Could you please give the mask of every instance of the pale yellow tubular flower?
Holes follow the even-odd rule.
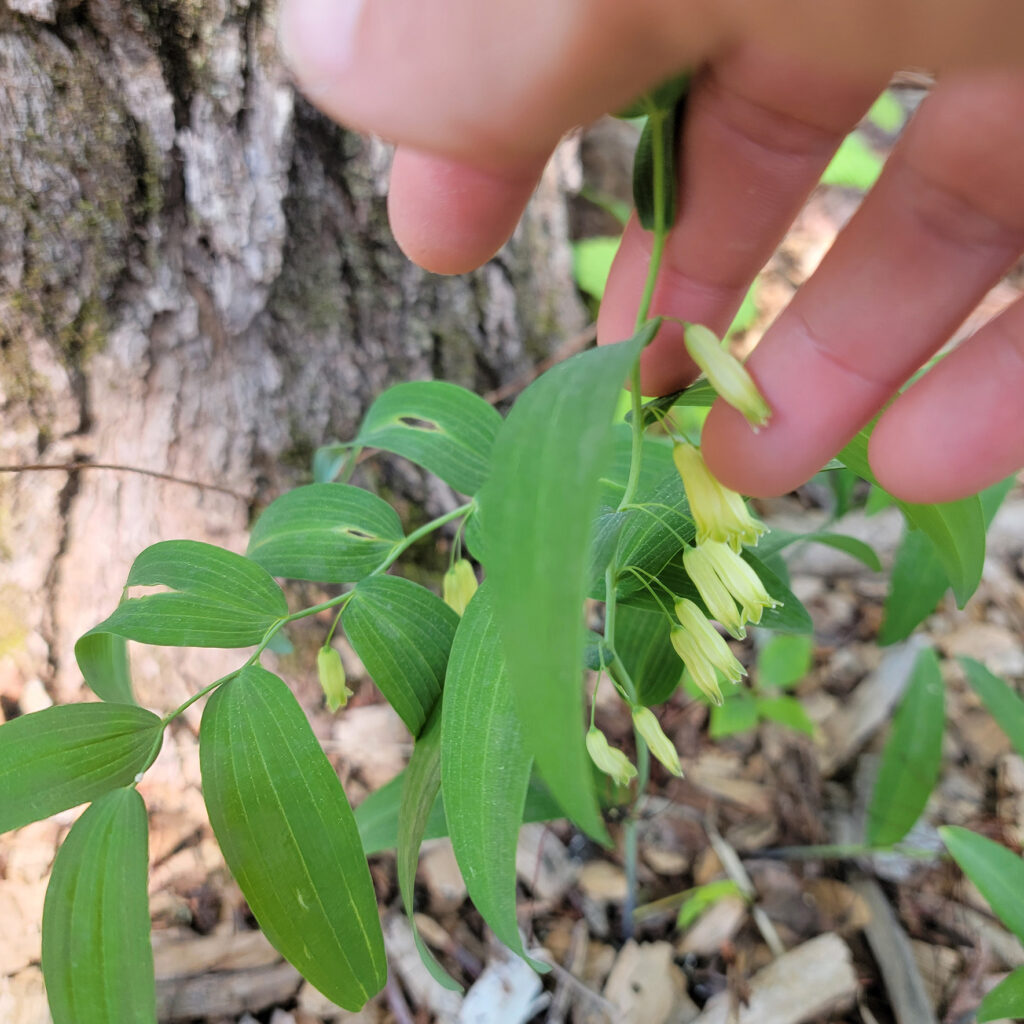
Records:
[[[347,686],[344,666],[337,651],[328,645],[319,649],[317,657],[318,676],[329,709],[332,713],[345,706],[352,692]]]
[[[586,734],[586,747],[590,757],[599,770],[613,778],[619,786],[624,786],[637,776],[637,770],[622,751],[612,747],[603,733],[592,725]]]
[[[742,413],[752,427],[755,433],[767,423],[772,413],[749,373],[708,328],[697,324],[686,324],[684,331],[684,342],[691,357],[704,373],[721,398]]]
[[[781,603],[770,596],[760,578],[751,566],[738,554],[725,544],[709,542],[702,546],[707,560],[729,592],[741,605],[744,619],[755,624],[759,623],[764,609],[778,607]]]
[[[685,664],[688,672],[700,690],[711,703],[721,707],[724,701],[715,667],[705,660],[697,646],[694,637],[680,626],[673,626],[670,633],[670,639],[676,652]]]
[[[744,668],[732,652],[724,639],[716,630],[697,605],[686,598],[675,601],[674,611],[682,627],[695,638],[697,648],[703,655],[703,660],[714,666],[731,682],[736,683],[746,674]]]
[[[722,624],[731,635],[737,639],[743,639],[746,635],[742,618],[732,595],[726,587],[715,568],[709,561],[706,550],[710,542],[693,547],[688,547],[684,550],[683,559],[684,567],[690,579],[696,587],[712,618]]]
[[[646,743],[652,755],[659,761],[675,776],[682,777],[683,773],[680,764],[677,750],[662,728],[653,712],[646,706],[637,706],[632,709],[633,723],[637,731]]]
[[[682,480],[696,528],[698,545],[710,540],[727,543],[737,552],[743,544],[756,544],[765,527],[751,516],[740,494],[724,487],[709,471],[698,448],[681,441],[673,446],[673,460]]]
[[[461,616],[464,612],[479,585],[474,569],[469,560],[462,558],[456,561],[446,573],[443,579],[443,597],[445,602]]]

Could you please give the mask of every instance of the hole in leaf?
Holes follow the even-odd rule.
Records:
[[[413,429],[436,432],[440,432],[441,428],[436,422],[412,416],[399,416],[398,421],[403,425]]]
[[[379,540],[377,536],[354,527],[346,527],[341,531],[356,539],[375,540]]]

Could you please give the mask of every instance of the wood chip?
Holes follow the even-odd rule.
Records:
[[[982,662],[993,674],[1012,677],[1024,675],[1024,649],[1017,634],[1011,630],[988,622],[970,621],[939,639],[939,645],[948,658],[967,656]]]
[[[673,947],[668,941],[640,944],[630,939],[623,947],[616,960],[604,989],[604,996],[616,1009],[615,1024],[666,1024],[674,1009],[678,994],[678,988],[671,971],[673,964]]]
[[[549,1004],[550,996],[542,991],[542,982],[537,973],[520,958],[506,951],[499,950],[480,976],[465,995],[456,1024],[525,1024]]]
[[[429,892],[432,910],[440,915],[456,910],[467,897],[467,889],[454,855],[450,841],[445,839],[426,842],[422,849],[419,862],[419,873]]]
[[[301,983],[301,977],[294,967],[283,961],[273,966],[243,971],[219,972],[191,978],[157,980],[157,1006],[159,1020],[167,1022],[219,1016],[238,1016],[246,1011],[257,1012],[289,1001],[293,998]]]
[[[282,958],[260,931],[249,931],[232,934],[214,934],[201,937],[183,930],[178,932],[155,932],[153,938],[154,962],[157,979],[165,980],[186,977],[220,971],[243,970],[269,966],[280,962]]]
[[[864,929],[866,938],[881,972],[892,1010],[898,1024],[938,1024],[938,1019],[913,955],[909,940],[879,884],[874,879],[862,878],[854,879],[853,888],[864,900],[872,917]]]
[[[745,900],[738,896],[725,896],[709,907],[687,931],[678,944],[678,952],[683,955],[690,954],[709,956],[719,952],[738,932],[747,918],[749,909]]]
[[[416,946],[411,927],[405,915],[396,913],[387,916],[383,923],[385,944],[390,965],[401,980],[414,1007],[426,1009],[444,1021],[452,1021],[457,1018],[462,1002],[462,996],[441,986],[429,973],[423,963]]]
[[[911,939],[910,944],[913,956],[932,1006],[939,1012],[951,994],[954,983],[962,968],[962,957],[958,951],[949,947],[937,946],[918,940]]]
[[[723,992],[713,997],[693,1024],[803,1024],[825,1015],[842,1013],[854,1003],[859,988],[849,946],[836,934],[825,934],[809,941],[779,957],[752,977],[746,987],[748,998],[745,1004],[738,1005],[733,993]]]
[[[906,641],[888,648],[877,669],[856,687],[851,699],[841,704],[836,712],[823,723],[824,742],[819,749],[822,775],[829,777],[850,760],[879,727],[888,721],[906,686],[918,654],[929,642],[916,634]]]
[[[303,982],[296,998],[297,1010],[297,1024],[304,1018],[334,1022],[338,1024],[379,1024],[382,1018],[382,1013],[379,998],[372,1000],[360,1010],[355,1012],[346,1010],[331,1001],[308,982]]]
[[[526,887],[543,901],[559,902],[579,876],[580,867],[570,856],[566,847],[550,828],[540,823],[528,823],[521,828],[516,855],[517,875]]]
[[[585,864],[580,872],[578,884],[585,896],[598,902],[620,902],[625,900],[628,888],[626,877],[622,869],[604,860],[593,860]]]
[[[331,742],[324,746],[329,754],[339,754],[351,770],[358,771],[371,791],[378,789],[397,775],[404,768],[411,746],[411,742],[408,731],[395,711],[386,703],[348,707],[333,726]]]
[[[34,882],[0,880],[0,921],[4,925],[0,931],[0,976],[17,973],[40,959],[41,947],[41,923],[46,884],[46,880],[42,879]]]

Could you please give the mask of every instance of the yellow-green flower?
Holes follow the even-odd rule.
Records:
[[[687,599],[680,599],[675,602],[674,610],[681,625],[672,628],[670,635],[671,642],[700,689],[714,703],[720,705],[723,701],[717,673],[722,673],[728,681],[736,683],[745,675],[745,671],[724,640],[694,602]]]
[[[461,558],[456,561],[446,573],[443,579],[443,600],[460,615],[464,614],[465,610],[478,587],[478,581],[472,565],[467,559]]]
[[[647,706],[637,706],[632,709],[632,717],[634,726],[647,745],[652,755],[664,765],[670,772],[678,777],[683,775],[676,748],[663,730],[653,712]]]
[[[749,564],[726,544],[708,542],[701,546],[706,563],[710,565],[728,591],[741,606],[744,620],[756,624],[760,622],[764,609],[778,606],[782,603],[770,597],[760,578]]]
[[[621,751],[610,746],[604,734],[594,726],[591,726],[586,736],[586,744],[587,750],[592,760],[599,770],[612,777],[619,786],[626,786],[637,774],[637,769]]]
[[[733,596],[727,588],[708,556],[707,549],[713,542],[707,542],[684,550],[683,561],[687,574],[696,587],[712,618],[720,622],[734,638],[743,639],[746,635],[742,618]],[[724,545],[717,545],[725,548],[732,554],[731,549]]]
[[[710,472],[699,449],[685,442],[674,444],[673,459],[682,480],[696,527],[698,545],[710,540],[728,543],[737,552],[744,543],[755,544],[766,528],[751,516],[741,495],[723,486]]]
[[[708,328],[697,324],[687,324],[684,331],[684,342],[691,357],[704,373],[721,398],[742,413],[756,432],[767,423],[771,415],[771,410],[757,388],[749,373]]]
[[[346,704],[353,692],[347,687],[345,670],[338,652],[330,646],[324,646],[318,651],[317,664],[319,680],[324,693],[329,710],[335,712]]]

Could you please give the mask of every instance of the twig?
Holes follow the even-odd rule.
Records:
[[[588,986],[571,972],[557,963],[546,948],[540,947],[528,950],[529,956],[533,959],[549,964],[553,975],[558,981],[572,987],[595,1006],[608,1016],[609,1020],[616,1020],[617,1007],[608,1000]]]
[[[595,341],[597,328],[596,323],[590,325],[583,331],[569,338],[559,346],[551,356],[539,363],[527,373],[507,384],[484,395],[486,401],[494,405],[519,393],[549,368],[565,360],[586,348]]]
[[[246,495],[221,485],[186,478],[167,473],[134,466],[84,461],[77,461],[72,463],[54,464],[39,463],[32,464],[0,465],[0,473],[15,473],[49,471],[55,471],[71,473],[87,469],[96,469],[137,474],[147,476],[165,481],[218,492],[228,495],[248,504],[251,499]]]
[[[572,977],[583,968],[589,943],[589,937],[586,920],[581,919],[573,926],[569,947],[566,958],[566,969],[568,977]],[[547,1019],[549,1024],[563,1024],[569,1010],[570,996],[570,984],[566,977],[559,977]]]

